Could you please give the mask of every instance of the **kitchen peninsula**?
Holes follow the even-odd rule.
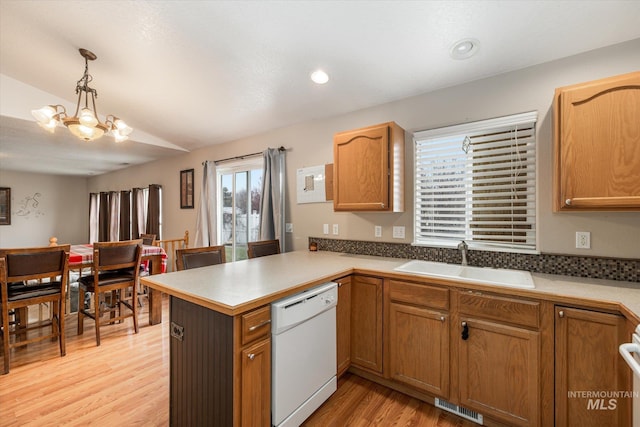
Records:
[[[561,378],[571,382],[573,369],[588,369],[587,363],[601,363],[602,359],[613,360],[611,384],[571,383],[570,387],[582,386],[586,390],[599,389],[630,390],[630,378],[624,363],[617,353],[617,345],[629,340],[632,328],[640,322],[640,286],[635,283],[538,274],[532,274],[536,289],[521,289],[463,283],[394,271],[407,260],[326,252],[294,252],[142,278],[142,284],[171,295],[171,425],[213,423],[217,425],[270,425],[270,304],[274,301],[331,280],[350,286],[349,300],[337,302],[346,304],[351,322],[351,371],[431,403],[440,398],[482,414],[486,425],[505,423],[521,425],[552,425],[556,419],[581,419],[587,403],[553,392],[562,389]],[[482,387],[474,382],[473,365],[465,356],[483,345],[494,345],[494,341],[481,341],[506,336],[506,341],[497,341],[518,347],[518,356],[499,362],[505,370],[526,363],[515,383],[501,384],[501,393],[484,394],[493,384]],[[577,360],[558,340],[567,339],[565,322],[581,319],[587,337],[591,324],[608,334],[589,344],[603,354],[588,360]],[[615,425],[628,425],[631,402],[619,400],[616,411],[591,412],[583,425],[607,425],[608,417],[615,417]],[[425,344],[402,325],[402,319],[416,321],[422,330],[440,328],[439,341],[429,344],[440,353],[410,347]],[[420,354],[428,362],[429,368],[407,371],[411,355]],[[378,365],[361,362],[368,355],[379,361]],[[467,325],[468,339],[460,338],[462,324]],[[476,363],[498,363],[490,355]],[[394,345],[400,338],[407,338],[405,347]],[[518,396],[514,401],[502,401],[500,396]],[[361,333],[364,329],[368,341],[363,342]],[[441,383],[434,387],[435,376]]]

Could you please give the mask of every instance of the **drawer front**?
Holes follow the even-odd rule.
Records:
[[[271,332],[271,308],[267,304],[267,306],[257,309],[243,315],[242,316],[242,344],[243,346],[257,339],[269,336]]]
[[[540,325],[540,302],[479,293],[470,291],[460,291],[458,300],[460,313],[468,314],[488,319],[511,323],[535,329],[539,329]]]
[[[440,309],[449,310],[449,291],[448,289],[413,283],[391,280],[389,293],[391,300]]]

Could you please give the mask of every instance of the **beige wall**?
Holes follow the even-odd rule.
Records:
[[[287,147],[287,221],[293,224],[295,231],[287,236],[288,247],[298,250],[306,248],[308,236],[322,237],[322,223],[339,224],[339,238],[411,243],[412,230],[412,132],[449,125],[535,110],[538,114],[538,215],[539,247],[542,252],[634,258],[639,258],[640,213],[552,213],[552,120],[551,107],[554,90],[557,87],[629,72],[640,70],[640,39],[518,71],[508,73],[336,117],[304,123],[267,132],[244,139],[201,149],[181,156],[89,179],[89,191],[115,190],[154,183],[164,185],[164,238],[181,236],[186,228],[194,236],[197,210],[180,210],[179,205],[178,185],[180,169],[194,168],[198,203],[202,171],[201,162],[260,151],[268,147]],[[407,171],[406,210],[403,214],[371,213],[333,213],[332,203],[296,204],[295,175],[298,168],[332,163],[332,135],[337,132],[380,123],[393,120],[406,130]],[[575,249],[575,231],[591,231],[592,250]],[[391,230],[394,225],[406,226],[406,239],[400,240],[391,238]],[[374,224],[383,226],[383,237],[377,240],[373,234]],[[466,62],[460,61],[459,66],[464,67]]]
[[[74,177],[16,172],[10,171],[0,171],[0,187],[11,187],[11,225],[0,225],[0,247],[47,246],[52,235],[58,237],[60,243],[85,243],[88,239],[88,200],[87,179]]]

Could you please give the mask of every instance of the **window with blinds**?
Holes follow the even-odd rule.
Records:
[[[537,112],[530,112],[516,115],[419,132],[414,135],[415,150],[414,245],[453,247],[464,239],[470,248],[488,250],[515,250],[525,252],[536,252],[536,158],[535,149]]]

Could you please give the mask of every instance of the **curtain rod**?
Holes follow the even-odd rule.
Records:
[[[215,160],[214,161],[215,164],[218,164],[224,162],[235,160],[242,160],[246,158],[257,156],[263,154],[263,152],[254,152],[256,153],[251,153],[249,154],[231,157],[223,159]],[[280,151],[286,151],[286,149],[282,146],[281,146],[277,149]],[[202,165],[206,164],[202,161]]]

